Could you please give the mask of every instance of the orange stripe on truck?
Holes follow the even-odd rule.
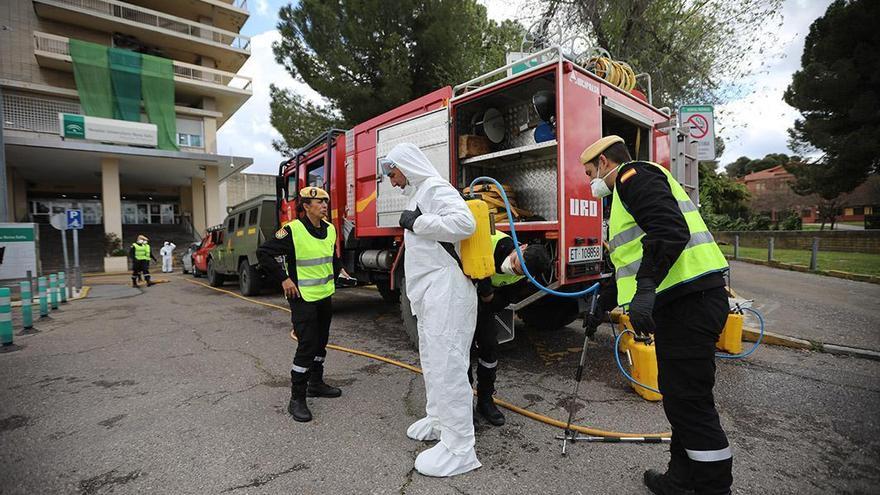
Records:
[[[367,208],[369,204],[375,200],[377,196],[377,192],[373,191],[369,196],[356,202],[356,212],[359,213],[363,212]]]

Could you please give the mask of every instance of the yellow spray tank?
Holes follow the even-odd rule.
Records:
[[[461,256],[463,272],[471,278],[477,280],[489,277],[495,273],[495,266],[491,236],[494,231],[494,226],[490,219],[489,209],[487,203],[480,199],[468,199],[466,203],[476,222],[476,231],[470,238],[461,241]]]
[[[716,348],[734,355],[742,353],[742,342],[743,320],[743,314],[730,313],[718,341],[716,343]]]
[[[620,351],[626,353],[631,367],[630,373],[635,380],[643,384],[658,390],[658,369],[655,344],[636,341],[629,332],[621,337]],[[635,392],[648,401],[657,401],[662,400],[662,395],[634,383],[630,382]],[[632,330],[628,315],[621,315],[619,322],[622,329]]]

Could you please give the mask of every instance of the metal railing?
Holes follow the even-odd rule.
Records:
[[[220,70],[172,60],[173,70],[176,77],[249,91],[252,83],[251,78]],[[34,42],[35,50],[48,53],[69,57],[69,38],[40,32],[34,32]]]
[[[114,0],[35,0],[36,2],[61,7],[71,7],[123,20],[131,21],[158,29],[188,36],[200,40],[207,40],[241,50],[250,52],[250,38],[239,34],[149,9]]]
[[[71,100],[39,98],[3,92],[3,125],[5,129],[9,129],[52,134],[58,134],[60,129],[58,114],[63,113],[81,114],[81,108],[78,102]]]

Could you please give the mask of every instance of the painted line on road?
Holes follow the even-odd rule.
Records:
[[[569,430],[590,435],[605,437],[638,438],[666,438],[671,437],[671,432],[653,433],[633,433],[609,431],[578,425],[570,425]],[[564,430],[567,426],[566,422],[545,416],[514,405],[496,397],[493,401],[498,405],[526,417]],[[328,344],[327,348],[338,351],[369,358],[406,369],[413,372],[421,374],[421,369],[415,366],[361,350],[347,348],[333,344]],[[184,279],[188,282],[241,299],[245,301],[263,306],[281,310],[290,313],[290,309],[277,305],[250,298],[231,291],[211,286],[194,280]],[[291,331],[290,336],[292,340],[296,340],[295,333]]]

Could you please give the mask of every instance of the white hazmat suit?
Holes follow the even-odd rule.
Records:
[[[163,246],[160,250],[160,254],[162,258],[162,271],[168,273],[173,272],[172,265],[172,253],[176,246],[175,244],[166,241]]]
[[[476,324],[477,298],[474,284],[464,275],[456,260],[438,242],[453,243],[458,253],[460,241],[473,235],[477,224],[457,189],[441,177],[421,150],[413,144],[404,143],[395,146],[387,156],[406,176],[408,183],[403,192],[409,199],[407,210],[419,209],[422,214],[414,222],[412,231],[404,230],[406,293],[418,322],[419,351],[426,392],[426,416],[409,427],[406,435],[415,440],[440,440],[437,445],[420,453],[415,462],[415,469],[424,475],[443,477],[465,473],[481,466],[476,456],[472,411],[472,390],[467,377],[470,347]]]

